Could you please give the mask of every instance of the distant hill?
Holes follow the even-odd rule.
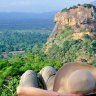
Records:
[[[56,12],[52,12],[42,13],[23,13],[9,12],[0,12],[0,20],[5,19],[3,20],[8,19],[52,19],[54,15]]]
[[[0,29],[32,29],[36,28],[34,29],[39,28],[37,29],[43,28],[47,28],[51,29],[53,26],[53,20],[54,14],[57,12],[42,13],[7,13],[1,12],[0,15]]]

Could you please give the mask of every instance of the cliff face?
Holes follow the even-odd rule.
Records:
[[[94,6],[90,8],[87,8],[82,5],[81,5],[79,6],[78,6],[75,8],[69,10],[65,12],[59,12],[56,14],[54,18],[55,26],[52,32],[49,37],[48,42],[52,42],[53,38],[57,38],[55,37],[59,34],[58,33],[62,31],[65,26],[70,26],[73,30],[73,37],[75,40],[75,36],[77,40],[78,39],[80,39],[76,37],[75,35],[79,34],[81,38],[81,34],[83,34],[80,32],[86,32],[86,34],[90,34],[92,37],[92,33],[94,35],[96,31],[96,18],[94,8]]]
[[[69,9],[65,9],[60,12],[57,13],[54,18],[55,26],[53,30],[48,39],[47,43],[45,44],[45,48],[44,52],[50,57],[54,59],[54,60],[57,59],[63,63],[71,62],[75,61],[86,62],[92,64],[96,64],[96,9],[93,5],[87,4],[83,5],[81,5],[73,7],[72,7]]]

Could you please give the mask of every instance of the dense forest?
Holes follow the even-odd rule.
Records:
[[[46,42],[46,38],[47,38],[50,32],[50,30],[48,30],[48,33],[47,30],[42,29],[39,31],[43,31],[41,32],[35,32],[39,30],[10,30],[4,31],[2,32],[1,30],[0,35],[0,52],[4,52],[17,51],[21,51],[24,50],[22,51],[26,50],[24,51],[32,49],[33,46],[37,43],[37,44],[40,43],[45,43]],[[42,32],[45,31],[46,31],[46,32]]]
[[[27,14],[27,15],[23,13],[22,14],[18,13],[20,14],[14,13],[15,14],[11,13],[12,14],[4,13],[0,13],[1,14],[0,17],[0,56],[1,60],[3,58],[9,58],[13,56],[15,54],[19,54],[17,53],[21,54],[32,49],[35,44],[40,44],[38,45],[42,44],[41,45],[46,42],[49,35],[52,30],[53,25],[54,25],[52,21],[52,16],[54,15],[49,15],[47,12],[45,15],[43,14],[44,16],[48,16],[49,17],[44,17],[43,18],[42,14]],[[8,15],[9,17],[5,16]],[[28,16],[30,17],[25,17]]]

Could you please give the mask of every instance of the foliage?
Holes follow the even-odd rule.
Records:
[[[61,63],[65,63],[70,62],[78,61],[78,60],[82,62],[82,58],[83,59],[85,63],[86,60],[86,62],[94,65],[96,62],[95,62],[96,46],[96,40],[90,39],[90,36],[87,34],[85,34],[83,35],[84,41],[82,40],[73,40],[72,37],[72,28],[69,27],[68,29],[67,27],[63,29],[62,32],[61,32],[54,38],[54,42],[52,42],[52,46],[49,50],[48,53],[48,57],[53,59],[57,59],[61,61]]]
[[[89,41],[84,41],[86,42],[79,40],[65,40],[63,44],[63,47],[60,47],[56,45],[54,47],[54,44],[50,50],[49,48],[49,53],[48,54],[49,58],[53,58],[54,60],[56,58],[61,61],[61,63],[73,62],[77,60],[75,59],[78,59],[78,57],[83,58],[81,59],[86,59],[87,61],[87,63],[89,63],[93,64],[93,61],[95,64],[94,59],[95,61],[95,57],[94,57],[96,52],[96,47],[94,47],[93,39],[91,42],[91,40]],[[88,58],[90,58],[94,58],[91,60]]]
[[[62,9],[61,12],[66,12],[70,10],[71,9],[79,8],[77,7],[81,5],[79,3],[78,5],[67,8]]]
[[[59,34],[63,37],[61,38],[65,38],[71,35],[72,35],[72,31],[73,31],[71,27],[67,26],[62,30],[63,31]]]
[[[90,8],[94,5],[88,4],[84,4],[83,6],[86,8]]]
[[[87,40],[88,39],[90,39],[90,36],[87,34],[83,34],[83,38]]]
[[[81,6],[81,4],[76,5],[79,6]]]
[[[52,66],[56,68],[59,68],[61,65],[60,61],[47,58],[45,55],[39,47],[38,46],[35,52],[35,50],[34,48],[33,52],[27,52],[21,56],[18,55],[11,58],[12,59],[6,60],[0,60],[0,66],[1,64],[0,69],[0,96],[15,96],[16,94],[16,89],[18,85],[20,78],[20,77],[25,71],[31,69],[29,70],[33,70],[38,73],[43,67],[48,65]],[[37,51],[38,48],[39,52],[41,50],[41,52],[39,53],[36,52]]]
[[[81,4],[79,4],[77,5],[69,8],[65,8],[60,11],[62,12],[66,12],[70,10],[71,9],[79,8],[77,7],[82,5]],[[85,8],[89,8],[94,7],[95,8],[93,5],[89,4],[83,4],[83,5]]]
[[[62,12],[67,12],[68,10],[69,9],[65,8],[60,11]]]

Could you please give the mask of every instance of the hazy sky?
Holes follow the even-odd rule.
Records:
[[[95,0],[0,0],[0,12],[31,12],[35,13],[33,12],[38,13],[39,11],[39,13],[43,12],[47,12],[61,10],[63,8],[78,4],[79,3],[89,3]]]

